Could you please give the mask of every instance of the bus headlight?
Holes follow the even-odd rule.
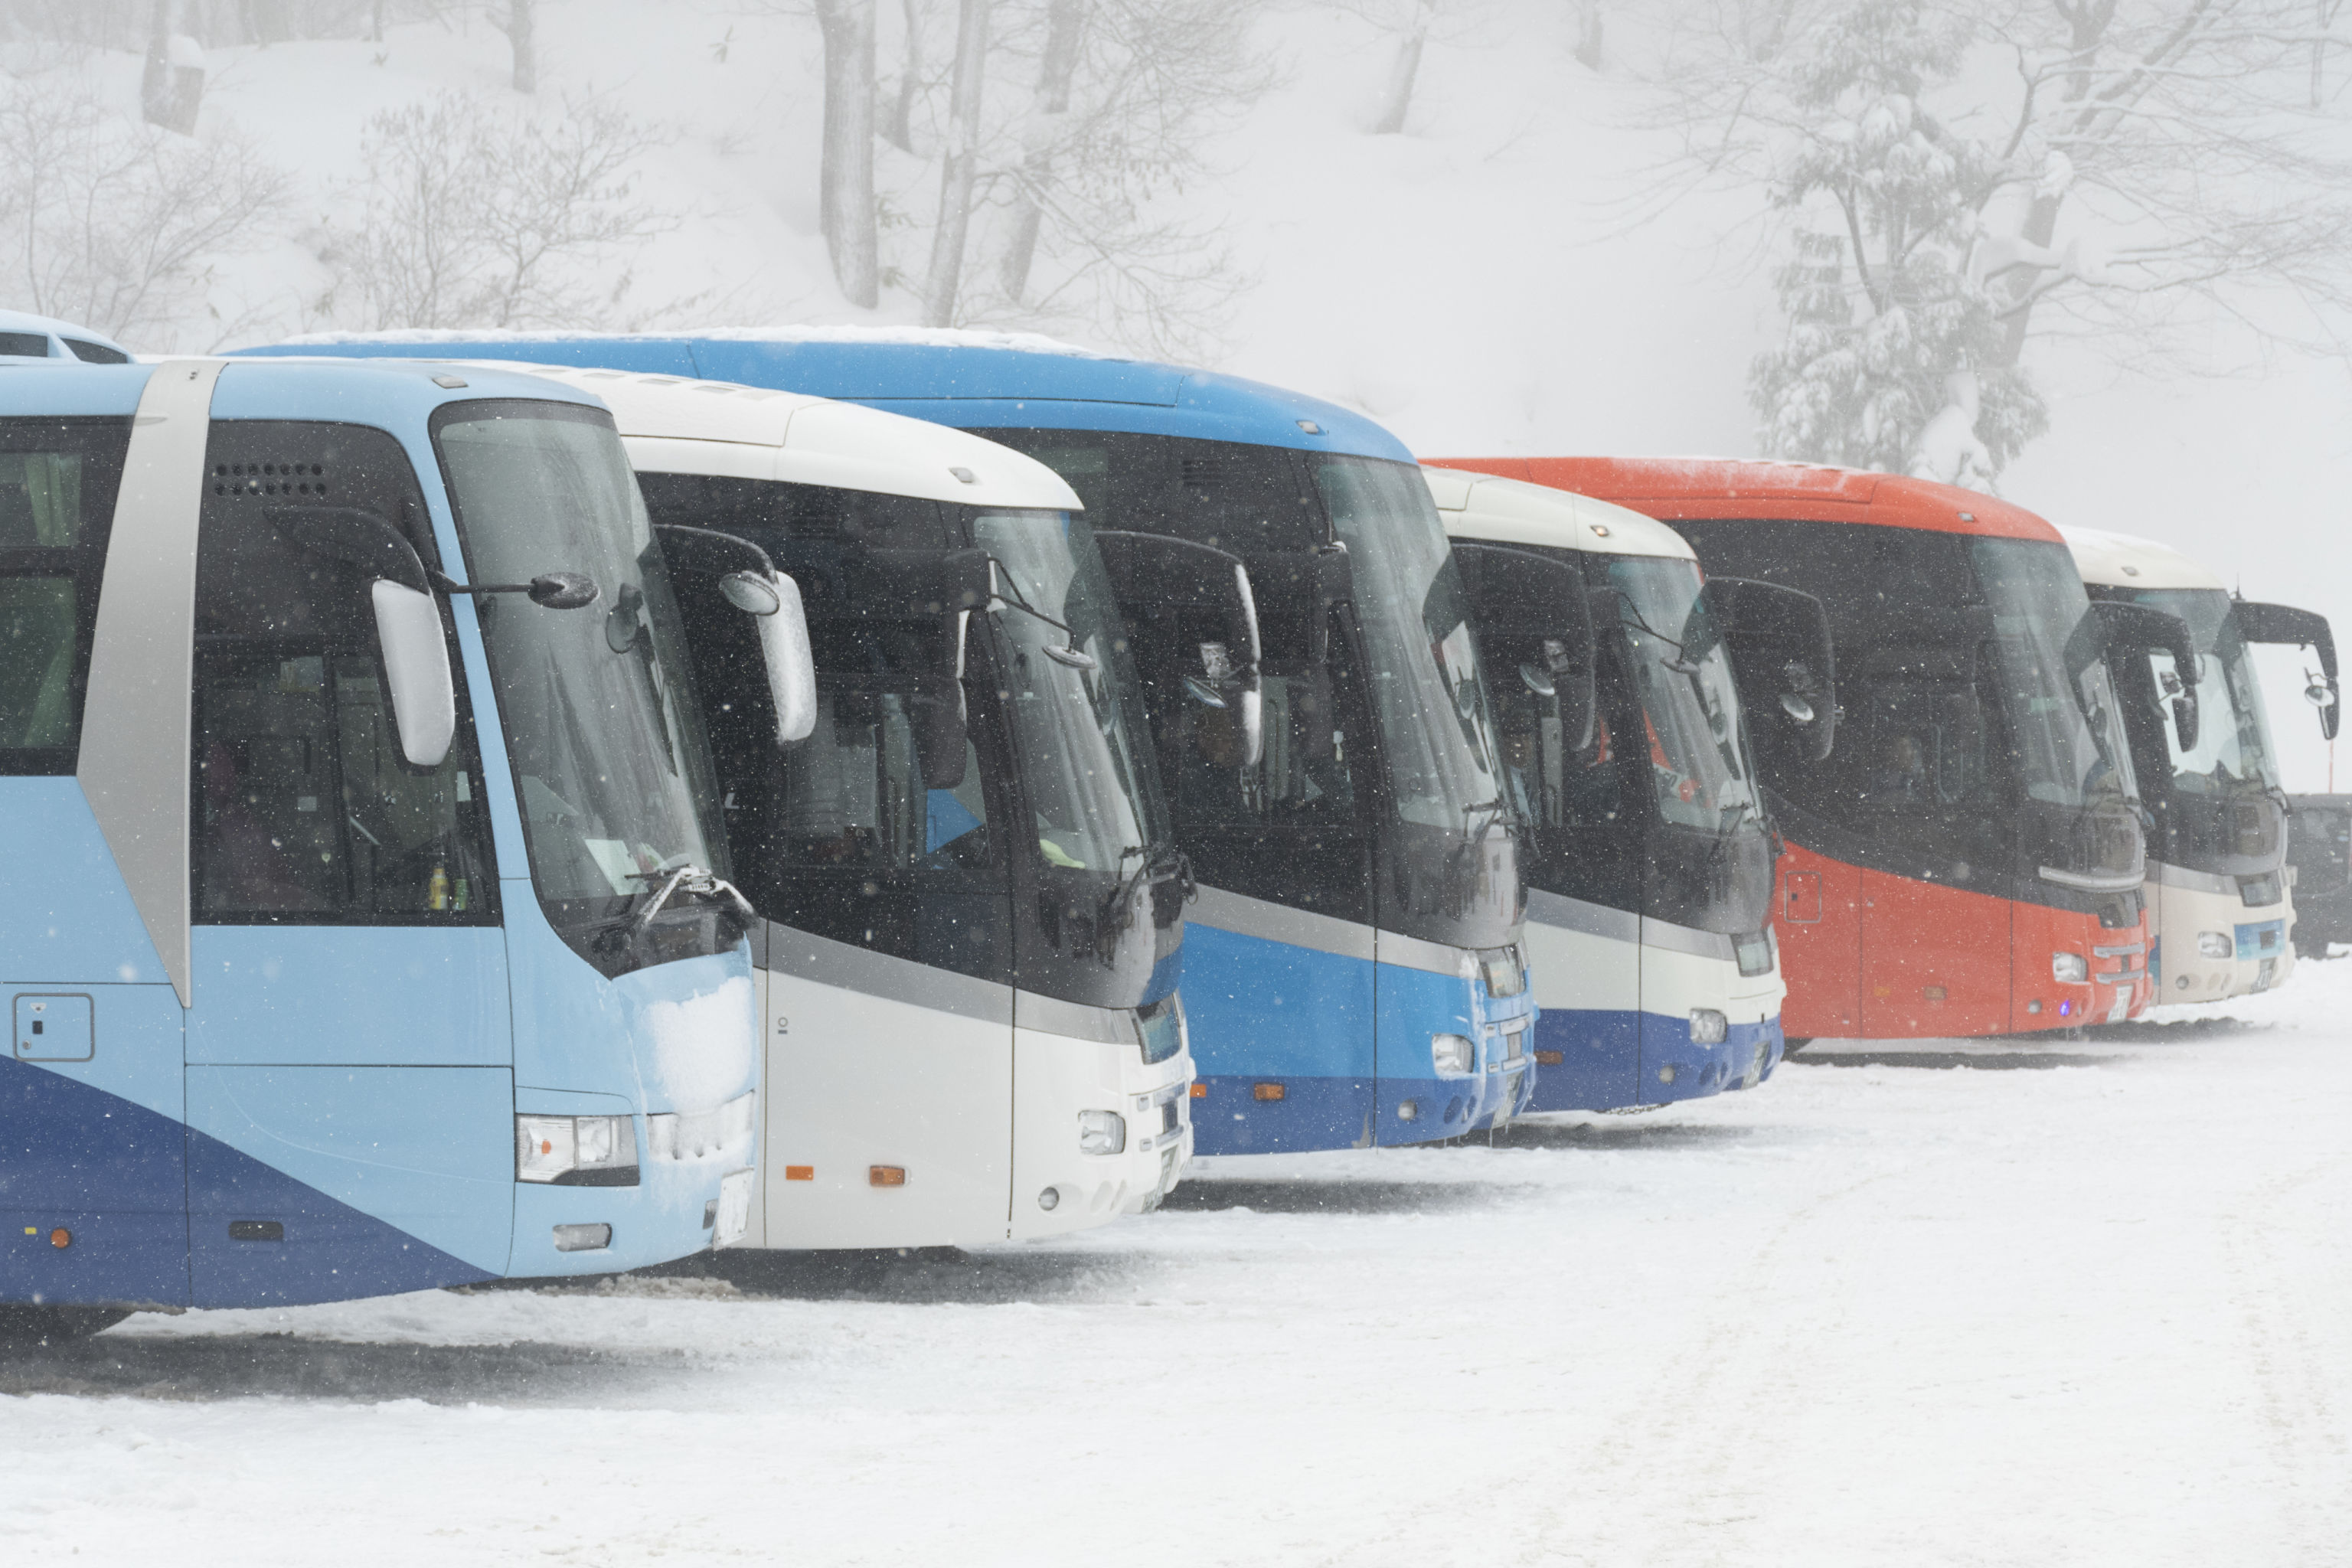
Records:
[[[2052,973],[2054,981],[2066,984],[2086,984],[2090,975],[2086,958],[2079,953],[2054,952],[2052,956]]]
[[[1723,1043],[1727,1036],[1727,1016],[1719,1010],[1708,1008],[1693,1008],[1689,1015],[1689,1026],[1692,1043],[1699,1045],[1712,1045]]]
[[[1433,1037],[1432,1057],[1434,1071],[1440,1076],[1469,1075],[1475,1068],[1475,1048],[1472,1040],[1458,1034],[1439,1034]]]
[[[1126,1123],[1124,1118],[1114,1110],[1083,1110],[1078,1114],[1078,1144],[1081,1154],[1109,1155],[1122,1152],[1126,1145]]]
[[[516,1178],[519,1182],[576,1185],[637,1185],[639,1179],[639,1159],[632,1116],[584,1117],[520,1115],[516,1116]]]
[[[2198,949],[2201,956],[2210,959],[2231,959],[2236,954],[2231,935],[2215,931],[2200,931],[2198,937]]]

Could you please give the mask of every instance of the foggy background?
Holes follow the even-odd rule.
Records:
[[[203,352],[333,330],[871,323],[1026,331],[1251,374],[1364,409],[1426,456],[1536,453],[1776,455],[1918,472],[1996,491],[2053,520],[2165,539],[2261,596],[2316,607],[2352,629],[2340,510],[2352,433],[2343,330],[2352,282],[2352,53],[2343,0],[1990,0],[1973,5],[1798,0],[1360,0],[1346,5],[1120,0],[0,0],[0,304],[81,320],[142,351]],[[2271,713],[2292,790],[2326,788],[2331,769],[2287,649],[2269,658]]]

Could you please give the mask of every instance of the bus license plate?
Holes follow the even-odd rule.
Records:
[[[728,1173],[721,1180],[718,1211],[714,1224],[712,1246],[715,1249],[733,1245],[740,1240],[747,1231],[751,1203],[757,1173],[754,1170],[747,1169]]]

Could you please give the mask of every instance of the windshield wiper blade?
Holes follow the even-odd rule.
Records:
[[[634,941],[646,930],[675,893],[681,892],[698,897],[723,897],[730,900],[747,921],[757,922],[757,912],[737,888],[706,868],[689,863],[674,868],[631,874],[647,884],[637,895],[639,904],[629,922],[628,936]],[[657,889],[651,885],[654,878],[666,878]]]

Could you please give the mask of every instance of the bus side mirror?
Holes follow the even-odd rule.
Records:
[[[1517,679],[1532,692],[1557,700],[1563,745],[1578,752],[1591,745],[1595,716],[1595,635],[1591,600],[1578,566],[1530,550],[1457,539],[1451,547],[1483,661],[1492,660],[1489,680]]]
[[[720,588],[730,603],[755,617],[769,690],[775,714],[777,742],[783,746],[804,740],[814,731],[817,704],[813,652],[803,607],[797,584],[788,575],[772,571],[763,575],[740,570],[720,578]]]
[[[1232,714],[1239,729],[1241,763],[1255,766],[1265,753],[1261,680],[1262,647],[1253,580],[1241,557],[1215,547],[1164,535],[1107,529],[1095,535],[1124,622],[1145,631],[1153,653],[1149,662],[1173,657],[1182,667],[1173,674],[1191,701]],[[1213,638],[1184,635],[1181,621],[1215,629]],[[1146,668],[1147,679],[1161,679],[1164,672]]]
[[[1817,596],[1777,584],[1752,579],[1712,577],[1706,589],[1731,653],[1742,706],[1753,729],[1794,735],[1807,759],[1818,763],[1833,752],[1838,709],[1833,640],[1825,606]]]
[[[2331,741],[2337,735],[2340,718],[2338,672],[2330,624],[2323,615],[2283,605],[2239,601],[2231,606],[2242,635],[2249,643],[2291,645],[2315,649],[2321,668],[2308,674],[2305,696],[2316,710],[2324,739]]]
[[[2201,732],[2201,715],[2196,689],[2200,679],[2200,659],[2191,630],[2182,617],[2149,605],[2128,601],[2097,600],[2093,606],[2105,627],[2105,651],[2110,655],[2163,651],[2170,656],[2179,689],[2159,694],[2168,700],[2178,747],[2182,752],[2194,752]]]
[[[447,756],[456,729],[454,684],[437,601],[434,595],[381,577],[370,584],[386,694],[404,758],[412,766],[423,770],[436,770]]]

